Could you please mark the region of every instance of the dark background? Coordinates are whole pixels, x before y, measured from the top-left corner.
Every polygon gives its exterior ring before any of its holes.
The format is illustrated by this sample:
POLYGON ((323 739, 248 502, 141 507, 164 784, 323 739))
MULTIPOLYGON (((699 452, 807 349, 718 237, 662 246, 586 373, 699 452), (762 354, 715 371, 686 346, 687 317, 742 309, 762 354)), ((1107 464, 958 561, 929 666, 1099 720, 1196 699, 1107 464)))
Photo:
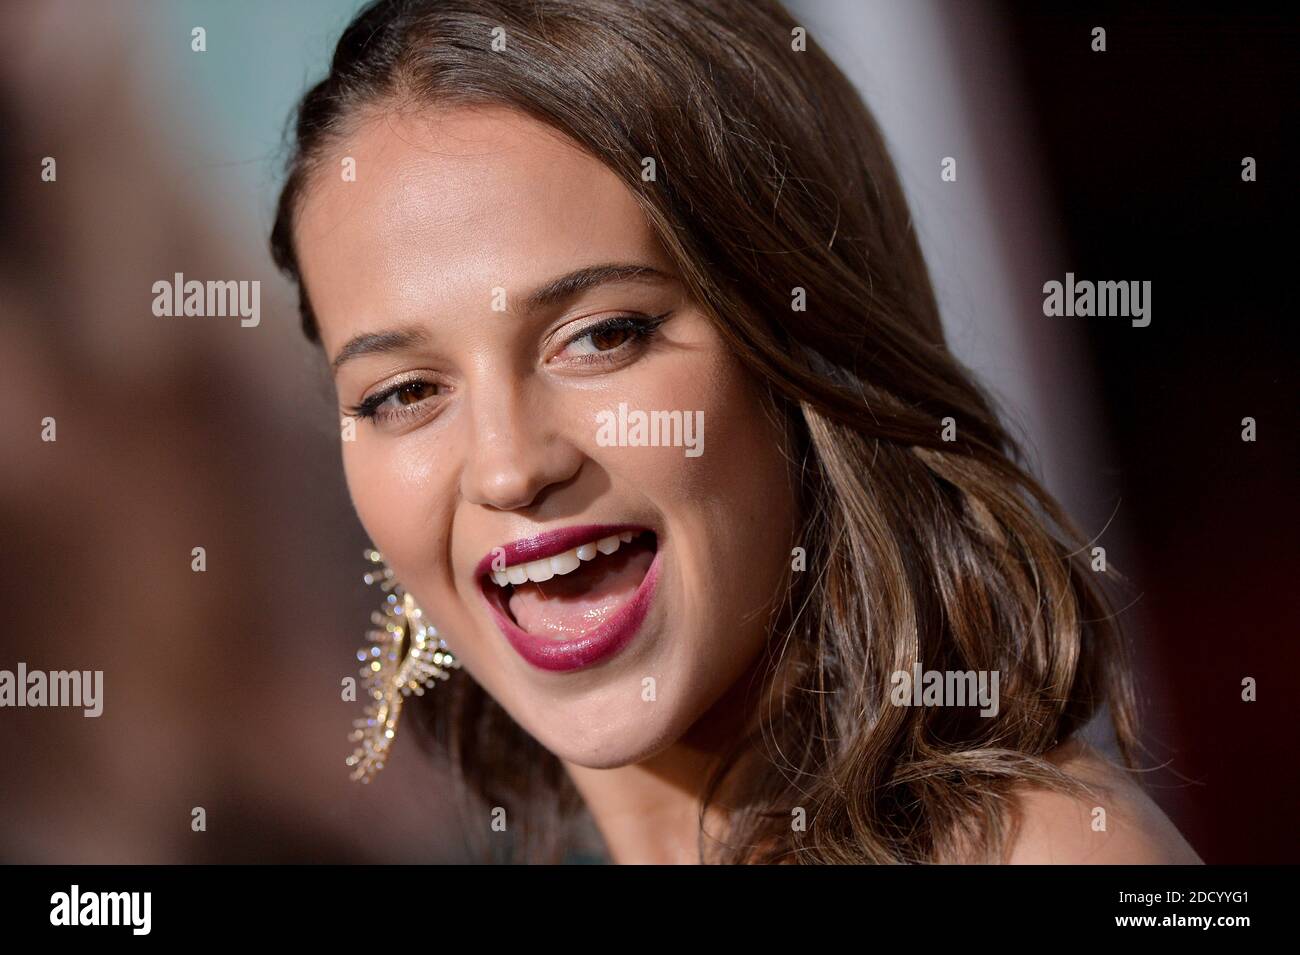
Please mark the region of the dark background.
POLYGON ((1141 14, 1130 9, 1047 11, 1056 4, 1006 4, 1005 11, 1075 278, 1152 280, 1152 324, 1139 330, 1120 320, 1082 320, 1097 403, 1109 433, 1112 462, 1136 552, 1128 557, 1146 623, 1138 653, 1166 676, 1162 698, 1147 698, 1148 742, 1153 757, 1175 760, 1177 768, 1153 777, 1158 799, 1207 862, 1294 862, 1300 845, 1294 813, 1299 775, 1294 737, 1300 723, 1297 577, 1296 310, 1295 166, 1300 37, 1295 15, 1189 12, 1186 5, 1141 14), (1077 40, 1096 26, 1107 28, 1107 52, 1099 55, 1077 40), (1241 680, 1256 678, 1258 702, 1240 702, 1241 680), (1241 441, 1242 417, 1257 420, 1257 442, 1241 441), (1244 155, 1257 160, 1256 182, 1240 179, 1244 155))

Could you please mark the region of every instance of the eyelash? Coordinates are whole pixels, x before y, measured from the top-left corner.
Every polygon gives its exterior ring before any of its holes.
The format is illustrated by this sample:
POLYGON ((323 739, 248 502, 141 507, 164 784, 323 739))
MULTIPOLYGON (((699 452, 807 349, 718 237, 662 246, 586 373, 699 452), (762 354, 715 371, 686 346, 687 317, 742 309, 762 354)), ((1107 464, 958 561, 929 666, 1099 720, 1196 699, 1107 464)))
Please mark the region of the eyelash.
POLYGON ((406 389, 428 386, 438 387, 438 383, 416 378, 399 382, 380 392, 365 398, 354 407, 347 409, 349 415, 360 418, 386 421, 403 416, 419 409, 419 404, 409 405, 389 412, 380 412, 379 408, 390 399, 406 389))
POLYGON ((629 315, 614 316, 599 322, 581 331, 564 343, 566 348, 583 339, 599 334, 614 331, 628 331, 631 336, 628 340, 605 352, 582 356, 580 363, 584 364, 605 362, 613 359, 602 357, 619 352, 630 346, 643 345, 653 337, 671 313, 665 312, 655 316, 629 315))
MULTIPOLYGON (((597 364, 615 360, 605 356, 623 352, 627 347, 643 346, 655 335, 671 313, 666 312, 656 316, 628 315, 615 316, 597 323, 583 330, 564 343, 566 348, 585 338, 603 333, 625 331, 630 333, 630 338, 606 352, 584 355, 577 360, 579 364, 597 364)), ((362 400, 354 407, 347 409, 349 416, 386 422, 420 411, 424 402, 381 413, 380 408, 390 399, 406 389, 428 386, 439 387, 438 383, 417 378, 399 382, 362 400)))

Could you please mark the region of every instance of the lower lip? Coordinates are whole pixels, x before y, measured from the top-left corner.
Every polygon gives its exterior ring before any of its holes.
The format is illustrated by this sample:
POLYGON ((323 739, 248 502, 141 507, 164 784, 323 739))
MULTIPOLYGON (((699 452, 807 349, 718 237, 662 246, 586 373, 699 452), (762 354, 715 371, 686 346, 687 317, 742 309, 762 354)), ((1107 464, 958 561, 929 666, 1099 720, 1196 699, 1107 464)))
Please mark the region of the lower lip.
POLYGON ((499 628, 513 648, 530 664, 539 669, 549 671, 571 671, 589 667, 615 654, 632 640, 644 622, 654 596, 659 575, 661 551, 657 551, 653 560, 638 588, 626 604, 598 626, 578 637, 563 642, 524 632, 491 598, 486 601, 499 628))

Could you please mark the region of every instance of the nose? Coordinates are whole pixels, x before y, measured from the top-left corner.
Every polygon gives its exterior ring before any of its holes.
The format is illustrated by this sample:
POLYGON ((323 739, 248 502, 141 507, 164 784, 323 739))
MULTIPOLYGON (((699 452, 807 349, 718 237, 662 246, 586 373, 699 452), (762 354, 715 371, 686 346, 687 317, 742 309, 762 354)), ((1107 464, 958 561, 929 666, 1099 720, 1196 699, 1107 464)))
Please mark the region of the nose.
POLYGON ((555 424, 563 419, 542 397, 525 394, 523 389, 498 378, 479 387, 470 402, 468 426, 471 430, 469 450, 461 477, 461 494, 470 503, 501 510, 518 510, 540 504, 548 490, 563 484, 575 476, 582 465, 582 452, 560 433, 555 424))

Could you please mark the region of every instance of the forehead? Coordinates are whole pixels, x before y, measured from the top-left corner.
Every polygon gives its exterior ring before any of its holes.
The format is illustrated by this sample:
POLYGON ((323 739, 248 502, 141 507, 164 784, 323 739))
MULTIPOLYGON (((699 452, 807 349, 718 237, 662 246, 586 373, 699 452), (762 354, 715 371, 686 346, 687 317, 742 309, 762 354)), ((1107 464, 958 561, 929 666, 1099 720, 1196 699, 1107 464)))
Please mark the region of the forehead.
POLYGON ((365 324, 396 319, 419 320, 435 301, 450 309, 486 309, 494 288, 520 293, 574 267, 611 261, 642 261, 662 268, 668 266, 636 200, 612 171, 551 128, 517 111, 500 108, 458 108, 414 113, 378 112, 365 117, 323 160, 305 191, 295 231, 301 270, 327 345, 365 324), (355 162, 355 180, 346 174, 348 159, 355 162))

